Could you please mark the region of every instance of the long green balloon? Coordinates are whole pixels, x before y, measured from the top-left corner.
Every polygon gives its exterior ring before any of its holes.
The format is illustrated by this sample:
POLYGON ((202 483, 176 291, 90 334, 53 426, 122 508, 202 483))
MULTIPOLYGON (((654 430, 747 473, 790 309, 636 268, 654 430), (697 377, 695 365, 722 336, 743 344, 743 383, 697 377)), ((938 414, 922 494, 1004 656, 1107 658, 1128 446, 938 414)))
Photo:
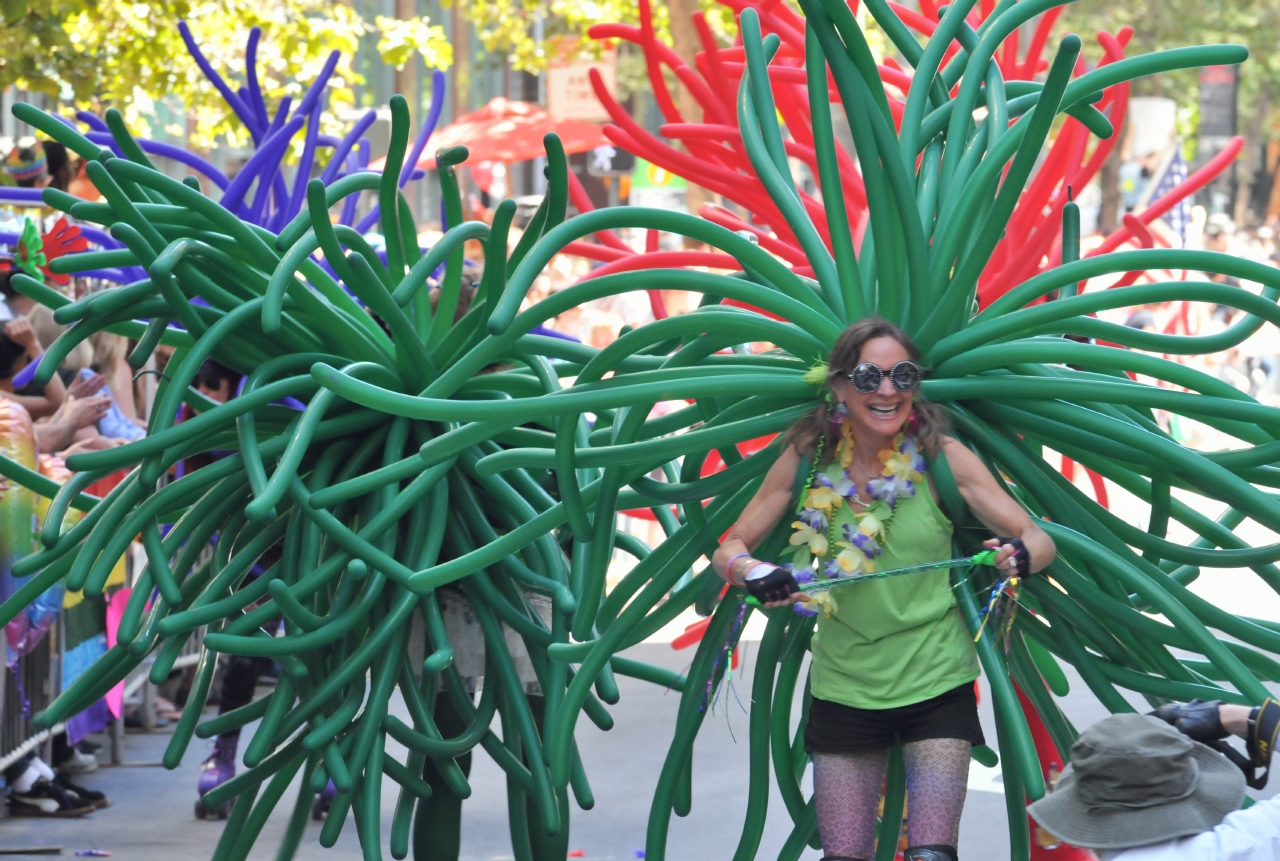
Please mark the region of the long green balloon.
MULTIPOLYGON (((49 350, 42 378, 81 340, 102 329, 140 338, 137 366, 162 342, 175 347, 146 439, 68 460, 79 474, 60 489, 19 465, 0 461, 0 474, 55 500, 41 534, 43 548, 13 566, 30 579, 0 609, 3 623, 56 581, 100 595, 116 558, 141 534, 149 560, 123 616, 120 643, 35 718, 45 728, 83 709, 154 654, 153 677, 164 679, 194 628, 208 624, 188 715, 204 707, 218 654, 271 655, 285 668, 281 683, 262 701, 203 723, 184 716, 164 757, 175 768, 190 742, 261 720, 240 775, 206 795, 205 804, 238 800, 215 857, 244 858, 295 774, 304 775, 281 858, 292 856, 310 798, 332 779, 338 791, 319 841, 332 846, 353 814, 365 859, 426 850, 432 830, 457 835, 459 803, 471 793, 464 757, 482 747, 506 773, 515 857, 563 857, 570 799, 595 803, 574 739, 580 715, 607 730, 619 673, 674 689, 681 700, 648 820, 646 858, 664 858, 671 815, 690 813, 694 742, 749 614, 767 617, 752 693, 747 810, 734 861, 757 857, 773 780, 792 826, 782 858, 815 842, 815 806, 799 787, 807 759, 792 728, 803 663, 815 623, 784 610, 760 610, 701 568, 781 450, 779 441, 745 458, 737 445, 782 431, 822 397, 803 377, 854 320, 878 312, 907 324, 933 370, 921 393, 950 412, 954 433, 1053 535, 1060 551, 1046 578, 1031 578, 1006 652, 986 629, 977 647, 994 699, 1014 858, 1029 857, 1024 801, 1046 789, 1015 681, 1044 720, 1063 761, 1077 732, 1057 707, 1069 662, 1108 709, 1129 710, 1120 687, 1157 702, 1194 695, 1255 703, 1280 676, 1280 627, 1230 615, 1185 588, 1202 568, 1249 566, 1280 592, 1280 546, 1253 547, 1234 530, 1246 518, 1280 529, 1280 508, 1267 488, 1280 486, 1280 412, 1211 377, 1154 355, 1224 350, 1280 318, 1277 270, 1210 252, 1151 249, 1074 259, 1029 279, 971 317, 973 289, 1059 115, 1070 112, 1098 134, 1111 128, 1092 105, 1101 89, 1148 73, 1244 60, 1240 46, 1188 47, 1120 60, 1072 77, 1080 40, 1066 36, 1045 83, 1004 82, 993 57, 1005 38, 1053 1, 1002 2, 976 33, 964 23, 971 1, 952 7, 923 47, 882 0, 868 8, 916 70, 899 133, 859 24, 840 2, 803 0, 809 99, 826 100, 830 73, 853 132, 872 212, 856 251, 827 105, 816 105, 811 140, 828 217, 816 225, 792 176, 770 74, 778 46, 754 7, 742 12, 745 67, 735 106, 745 154, 810 260, 813 280, 738 233, 688 214, 624 207, 566 217, 569 174, 559 139, 547 139, 549 194, 514 250, 507 247, 514 206, 504 201, 491 226, 465 221, 453 173, 466 148, 440 153, 449 232, 421 255, 396 182, 410 124, 404 100, 394 99, 388 169, 310 185, 306 208, 277 234, 245 223, 193 188, 155 171, 119 127, 127 159, 107 155, 64 123, 21 104, 14 113, 85 155, 106 202, 89 204, 49 191, 46 202, 103 225, 127 247, 61 258, 57 271, 139 264, 149 278, 75 303, 29 277, 13 283, 73 326, 49 350), (744 275, 673 268, 612 272, 525 306, 531 288, 555 255, 592 234, 624 228, 674 232, 734 257, 744 275), (537 326, 584 302, 655 288, 707 296, 695 313, 642 325, 602 350, 532 334, 537 326), (1224 332, 1196 338, 1140 332, 1097 320, 1096 312, 1166 301, 1218 302, 1246 313, 1224 332), (678 675, 618 655, 691 607, 711 619, 689 671, 678 675), (1124 523, 1056 472, 1057 455, 1082 463, 1152 506, 1146 525, 1124 523), (1213 282, 1169 282, 1075 295, 1075 285, 1104 274, 1166 268, 1222 273, 1264 284, 1261 296, 1213 282), (484 694, 473 703, 444 617, 461 600, 470 603, 486 648, 484 694), (385 264, 363 236, 329 221, 332 206, 376 190, 389 254, 385 264), (249 374, 243 395, 216 405, 188 388, 207 358, 249 374), (1211 425, 1233 439, 1223 452, 1190 450, 1155 421, 1156 410, 1211 425), (481 244, 486 271, 469 310, 453 325, 465 242, 481 244), (619 511, 651 509, 666 537, 653 548, 618 530, 619 511), (402 787, 390 838, 379 833, 382 777, 402 787), (224 457, 160 487, 172 464, 216 449, 224 457), (120 469, 129 476, 101 500, 83 494, 90 481, 120 469), (616 549, 637 564, 610 592, 605 582, 616 549), (399 688, 412 720, 387 716, 387 699, 399 688), (1196 533, 1187 545, 1170 539, 1172 520, 1196 533), (689 406, 650 418, 653 405, 677 399, 689 406), (410 749, 404 762, 390 754, 386 736, 410 749), (777 348, 761 355, 737 347, 762 341, 777 348), (713 451, 727 468, 702 474, 713 451), (199 414, 173 424, 180 404, 199 414), (70 507, 88 513, 64 529, 70 507)), ((960 612, 973 629, 996 574, 978 563, 956 580, 960 612)), ((903 770, 895 764, 885 802, 884 858, 901 814, 903 770)), ((944 457, 930 471, 958 526, 967 516, 944 457)), ((756 553, 775 559, 788 540, 784 522, 756 553)), ((979 531, 959 529, 958 557, 979 552, 979 531)))

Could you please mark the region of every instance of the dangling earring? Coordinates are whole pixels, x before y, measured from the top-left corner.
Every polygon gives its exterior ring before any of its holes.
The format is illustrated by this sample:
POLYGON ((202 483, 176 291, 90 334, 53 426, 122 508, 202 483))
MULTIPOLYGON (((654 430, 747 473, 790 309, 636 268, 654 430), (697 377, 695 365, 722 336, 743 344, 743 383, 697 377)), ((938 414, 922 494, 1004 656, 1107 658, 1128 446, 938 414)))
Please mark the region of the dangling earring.
POLYGON ((838 414, 838 409, 836 400, 833 393, 830 389, 826 389, 824 396, 824 400, 827 412, 827 420, 830 425, 839 425, 841 420, 838 414))
POLYGON ((849 414, 848 408, 843 402, 839 402, 835 406, 831 413, 829 421, 836 426, 842 426, 848 418, 849 414))
POLYGON ((906 433, 913 435, 917 432, 919 424, 918 416, 916 411, 913 408, 906 423, 906 433))

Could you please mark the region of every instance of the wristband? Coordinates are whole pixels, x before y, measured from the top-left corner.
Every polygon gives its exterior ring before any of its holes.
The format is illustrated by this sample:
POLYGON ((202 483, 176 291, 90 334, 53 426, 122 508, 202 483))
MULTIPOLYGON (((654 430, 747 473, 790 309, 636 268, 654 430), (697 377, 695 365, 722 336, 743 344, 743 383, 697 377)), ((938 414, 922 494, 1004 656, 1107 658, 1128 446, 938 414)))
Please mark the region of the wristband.
POLYGON ((734 579, 732 575, 732 570, 733 566, 739 559, 746 558, 750 558, 750 553, 741 553, 731 557, 731 558, 726 565, 725 572, 725 579, 730 583, 734 585, 740 585, 734 579))
POLYGON ((1251 711, 1248 722, 1247 748, 1254 766, 1269 767, 1277 737, 1280 733, 1280 704, 1268 697, 1261 706, 1251 711))

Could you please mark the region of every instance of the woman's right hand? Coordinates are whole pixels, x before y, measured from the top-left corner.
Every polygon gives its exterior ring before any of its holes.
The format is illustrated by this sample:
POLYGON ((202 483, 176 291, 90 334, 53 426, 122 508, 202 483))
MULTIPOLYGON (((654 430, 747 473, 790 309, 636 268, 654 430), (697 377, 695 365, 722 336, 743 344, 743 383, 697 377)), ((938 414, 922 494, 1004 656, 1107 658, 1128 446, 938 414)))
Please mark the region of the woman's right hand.
POLYGON ((785 606, 806 599, 792 573, 787 569, 768 563, 759 563, 744 574, 744 588, 765 607, 785 606))
POLYGON ((100 374, 95 373, 88 377, 78 375, 67 388, 67 395, 79 399, 83 399, 94 396, 105 387, 105 378, 100 374))
POLYGON ((111 403, 110 398, 105 396, 92 396, 94 397, 78 398, 69 397, 61 410, 62 416, 75 430, 94 424, 105 416, 111 403))
POLYGON ((33 359, 41 353, 43 348, 29 320, 23 315, 7 322, 4 326, 4 333, 8 338, 24 348, 29 357, 33 359))
POLYGON ((768 602, 762 602, 762 607, 769 609, 780 607, 785 607, 801 603, 808 603, 812 600, 805 592, 795 592, 783 600, 768 602))

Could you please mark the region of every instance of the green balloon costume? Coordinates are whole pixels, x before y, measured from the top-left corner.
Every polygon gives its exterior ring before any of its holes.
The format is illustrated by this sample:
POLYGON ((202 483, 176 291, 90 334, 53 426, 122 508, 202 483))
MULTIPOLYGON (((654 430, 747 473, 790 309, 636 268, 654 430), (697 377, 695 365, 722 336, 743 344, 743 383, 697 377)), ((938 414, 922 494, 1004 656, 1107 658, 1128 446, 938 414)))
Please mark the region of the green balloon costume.
MULTIPOLYGON (((1280 590, 1280 546, 1252 547, 1232 530, 1247 518, 1279 530, 1280 412, 1202 373, 1150 353, 1189 355, 1224 349, 1280 319, 1278 270, 1210 252, 1154 249, 1076 258, 1078 235, 1064 234, 1064 263, 1025 280, 972 315, 979 279, 1058 116, 1066 112, 1109 134, 1107 119, 1089 106, 1102 88, 1146 74, 1246 59, 1240 46, 1185 48, 1112 62, 1073 78, 1081 40, 1064 37, 1042 84, 1005 88, 992 59, 1003 39, 1053 2, 1002 3, 976 34, 957 3, 922 47, 883 1, 867 7, 916 70, 898 130, 861 30, 842 2, 805 0, 807 82, 820 98, 831 74, 855 140, 871 218, 854 249, 828 110, 814 110, 813 147, 829 223, 817 225, 791 178, 768 74, 778 43, 749 7, 740 15, 745 65, 736 105, 743 150, 808 257, 810 277, 736 231, 686 214, 622 207, 567 218, 568 168, 556 138, 548 137, 548 194, 517 244, 508 241, 515 203, 504 200, 490 225, 464 221, 454 170, 465 150, 438 154, 449 232, 424 254, 397 183, 410 127, 404 99, 392 99, 392 140, 385 170, 308 186, 305 209, 277 233, 242 221, 194 188, 158 172, 120 124, 113 128, 120 158, 26 104, 15 115, 86 158, 102 204, 46 191, 48 204, 108 228, 126 248, 63 256, 52 267, 67 274, 105 266, 143 266, 147 279, 74 302, 27 277, 12 282, 73 326, 47 351, 37 378, 46 381, 76 342, 101 329, 136 338, 135 368, 161 343, 174 348, 146 439, 68 460, 77 475, 57 490, 20 465, 0 459, 0 473, 54 498, 39 550, 13 568, 34 577, 0 609, 4 622, 55 581, 99 595, 117 557, 141 533, 149 559, 121 625, 118 644, 38 718, 47 727, 98 698, 150 655, 161 682, 193 630, 208 630, 190 701, 164 758, 173 767, 192 740, 262 719, 238 776, 206 795, 207 805, 237 799, 214 859, 243 859, 296 774, 304 776, 280 858, 298 846, 312 796, 331 778, 338 790, 319 842, 331 846, 351 818, 367 859, 454 852, 457 802, 471 792, 461 760, 479 745, 506 771, 513 843, 519 859, 563 858, 570 802, 595 803, 573 737, 580 717, 608 729, 620 673, 680 690, 681 704, 651 808, 646 857, 663 859, 671 813, 689 813, 692 746, 750 605, 698 564, 740 513, 779 451, 777 443, 745 458, 734 445, 784 430, 820 397, 804 376, 849 322, 876 311, 905 327, 925 352, 927 398, 949 409, 956 432, 1055 539, 1059 560, 1026 585, 1007 651, 985 630, 975 646, 994 701, 1014 858, 1029 856, 1025 800, 1045 793, 1015 680, 1066 756, 1076 732, 1057 706, 1065 660, 1110 710, 1131 710, 1119 687, 1157 702, 1201 696, 1257 703, 1280 674, 1280 625, 1228 614, 1186 588, 1205 569, 1245 566, 1280 590), (622 227, 673 232, 710 245, 742 267, 732 275, 678 268, 604 273, 520 310, 534 279, 569 243, 622 227), (698 311, 641 326, 602 350, 532 334, 537 325, 586 300, 657 287, 705 294, 698 311), (1171 300, 1221 303, 1245 312, 1241 321, 1214 336, 1188 337, 1129 330, 1091 315, 1111 309, 1171 300), (212 720, 199 721, 217 653, 272 656, 285 671, 271 696, 212 720), (435 590, 457 583, 473 604, 487 644, 486 699, 475 705, 459 683, 435 590), (619 656, 691 606, 711 617, 702 645, 684 677, 619 656), (1126 524, 1065 480, 1042 454, 1051 449, 1076 460, 1151 505, 1147 528, 1126 524), (1217 272, 1263 284, 1261 295, 1196 279, 1074 295, 1085 279, 1154 267, 1217 272), (329 210, 364 192, 379 197, 386 263, 356 231, 332 223, 329 210), (1231 451, 1194 452, 1162 430, 1155 409, 1203 422, 1240 441, 1231 451), (248 376, 243 395, 216 406, 187 385, 208 356, 248 376), (474 302, 456 325, 464 243, 482 244, 486 268, 474 302), (652 507, 667 537, 652 548, 617 530, 617 511, 652 507), (523 639, 546 699, 531 705, 505 647, 504 625, 523 639), (210 449, 234 454, 160 487, 157 482, 176 461, 210 449), (637 558, 637 565, 606 595, 605 573, 616 548, 637 558), (380 831, 383 778, 401 786, 390 835, 380 831), (101 501, 81 493, 93 480, 124 468, 129 476, 101 501), (251 584, 243 580, 257 557, 279 544, 281 560, 251 584), (521 597, 528 590, 552 600, 549 625, 521 597), (411 662, 406 644, 415 625, 425 632, 425 658, 411 662), (393 689, 409 704, 410 724, 386 715, 393 689), (1190 545, 1168 539, 1173 520, 1198 533, 1190 545), (650 419, 653 403, 682 399, 689 407, 650 419), (725 350, 763 340, 778 348, 762 355, 725 350), (445 264, 433 315, 427 278, 445 264), (259 626, 281 615, 285 635, 264 637, 259 626), (388 736, 409 748, 403 763, 385 752, 388 736), (728 466, 702 475, 713 450, 728 466), (182 402, 200 416, 174 426, 182 402), (1125 372, 1165 381, 1170 389, 1141 384, 1125 372), (63 532, 69 507, 86 515, 63 532), (213 559, 195 564, 216 532, 213 559), (942 65, 953 38, 965 48, 942 65)), ((798 781, 805 762, 792 734, 792 702, 814 623, 789 611, 770 611, 754 667, 748 804, 735 860, 756 856, 773 779, 794 827, 780 857, 793 860, 815 836, 814 812, 798 781)), ((955 549, 942 548, 943 522, 923 499, 901 515, 934 522, 920 559, 978 549, 958 514, 955 549)), ((995 573, 957 568, 955 598, 972 633, 995 573)), ((902 816, 901 758, 891 760, 879 855, 888 859, 902 816)), ((944 461, 929 466, 948 512, 964 511, 944 461)), ((972 678, 967 650, 937 679, 972 678)), ((758 552, 775 559, 788 542, 785 523, 758 552)), ((901 586, 886 580, 877 593, 891 607, 901 586)), ((852 639, 822 627, 823 649, 852 639)), ((955 625, 936 634, 970 650, 955 625)), ((815 688, 842 686, 817 672, 815 688)))

